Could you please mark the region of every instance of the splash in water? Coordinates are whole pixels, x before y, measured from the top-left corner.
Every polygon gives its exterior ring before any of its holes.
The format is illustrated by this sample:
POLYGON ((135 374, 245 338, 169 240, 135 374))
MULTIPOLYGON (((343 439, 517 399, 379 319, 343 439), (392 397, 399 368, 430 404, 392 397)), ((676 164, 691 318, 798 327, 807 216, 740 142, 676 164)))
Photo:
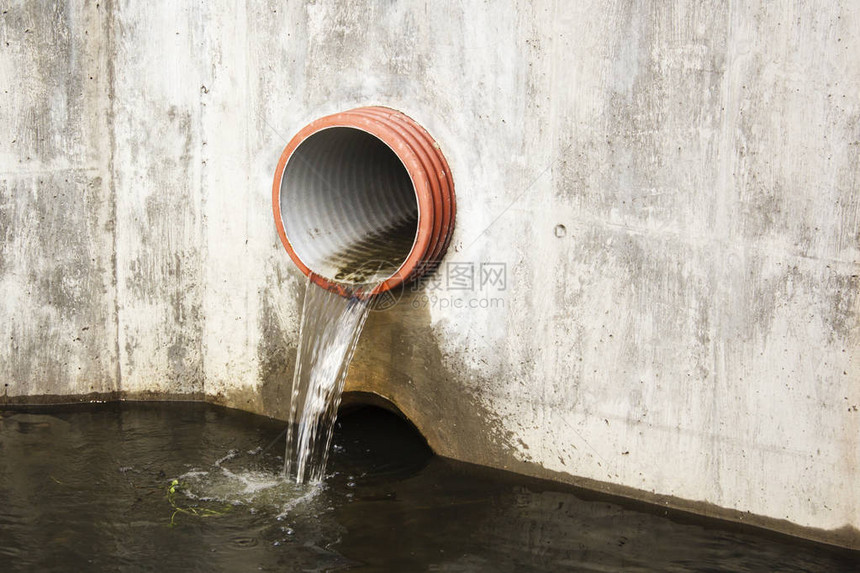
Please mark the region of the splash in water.
POLYGON ((322 480, 324 474, 336 416, 345 379, 352 356, 367 315, 373 287, 358 286, 346 287, 345 296, 324 289, 314 284, 309 276, 307 282, 300 329, 298 353, 293 380, 291 404, 287 436, 284 473, 299 483, 322 480))
POLYGON ((262 448, 246 452, 231 450, 209 467, 202 469, 196 468, 179 476, 175 481, 182 485, 178 490, 189 500, 204 503, 220 502, 233 506, 247 506, 253 511, 276 511, 279 518, 295 513, 298 507, 305 507, 305 512, 317 509, 308 504, 314 500, 322 490, 318 484, 306 485, 297 485, 273 472, 262 452, 262 448))

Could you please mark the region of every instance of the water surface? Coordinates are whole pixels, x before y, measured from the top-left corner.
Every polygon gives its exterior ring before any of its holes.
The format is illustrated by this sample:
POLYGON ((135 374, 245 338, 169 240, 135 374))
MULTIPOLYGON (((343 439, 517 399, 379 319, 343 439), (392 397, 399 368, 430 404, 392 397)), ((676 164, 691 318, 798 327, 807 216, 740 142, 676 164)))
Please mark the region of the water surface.
POLYGON ((855 556, 783 538, 729 530, 715 524, 679 523, 609 501, 588 497, 559 485, 522 478, 432 456, 410 427, 394 416, 371 408, 340 415, 327 475, 322 485, 299 485, 282 479, 283 423, 220 407, 191 403, 124 403, 0 411, 0 571, 447 571, 470 572, 589 571, 785 571, 833 572, 858 570, 855 556))

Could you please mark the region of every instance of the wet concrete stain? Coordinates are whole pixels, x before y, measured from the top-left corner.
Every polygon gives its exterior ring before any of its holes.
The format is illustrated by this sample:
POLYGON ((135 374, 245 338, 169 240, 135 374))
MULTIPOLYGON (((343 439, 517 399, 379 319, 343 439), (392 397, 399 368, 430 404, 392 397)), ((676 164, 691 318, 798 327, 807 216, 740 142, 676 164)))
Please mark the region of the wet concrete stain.
POLYGON ((375 393, 390 401, 416 426, 434 452, 441 455, 496 467, 511 457, 512 433, 501 424, 498 415, 486 407, 480 397, 464 393, 459 381, 464 373, 450 372, 431 326, 429 308, 413 308, 412 300, 421 293, 405 288, 397 304, 383 310, 371 311, 360 339, 346 383, 345 391, 375 393))

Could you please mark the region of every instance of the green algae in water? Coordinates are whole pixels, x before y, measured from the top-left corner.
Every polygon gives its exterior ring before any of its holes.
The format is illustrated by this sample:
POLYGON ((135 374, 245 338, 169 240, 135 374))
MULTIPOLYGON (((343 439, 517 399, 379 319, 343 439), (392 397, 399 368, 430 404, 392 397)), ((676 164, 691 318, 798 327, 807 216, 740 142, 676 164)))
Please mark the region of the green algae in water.
POLYGON ((4 571, 475 571, 479 572, 596 571, 782 571, 834 572, 857 570, 856 554, 841 553, 818 546, 724 528, 714 522, 679 523, 603 499, 588 499, 564 487, 431 456, 424 443, 396 416, 369 408, 341 415, 334 438, 329 470, 323 483, 301 486, 281 477, 282 457, 266 447, 284 430, 282 422, 213 406, 190 403, 125 403, 0 411, 0 569, 4 571), (198 510, 175 514, 175 507, 198 510))

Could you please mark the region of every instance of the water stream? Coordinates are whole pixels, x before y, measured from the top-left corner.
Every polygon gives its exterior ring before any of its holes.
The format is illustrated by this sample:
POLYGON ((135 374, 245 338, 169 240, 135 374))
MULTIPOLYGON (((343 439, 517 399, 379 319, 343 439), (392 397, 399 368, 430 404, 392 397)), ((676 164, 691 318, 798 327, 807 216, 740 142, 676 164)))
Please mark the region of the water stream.
POLYGON ((371 297, 367 293, 372 292, 376 285, 367 286, 359 285, 345 286, 346 296, 322 288, 313 283, 309 275, 307 282, 302 314, 297 357, 293 378, 290 415, 288 420, 284 473, 299 484, 323 480, 335 420, 348 368, 366 318, 371 297))

